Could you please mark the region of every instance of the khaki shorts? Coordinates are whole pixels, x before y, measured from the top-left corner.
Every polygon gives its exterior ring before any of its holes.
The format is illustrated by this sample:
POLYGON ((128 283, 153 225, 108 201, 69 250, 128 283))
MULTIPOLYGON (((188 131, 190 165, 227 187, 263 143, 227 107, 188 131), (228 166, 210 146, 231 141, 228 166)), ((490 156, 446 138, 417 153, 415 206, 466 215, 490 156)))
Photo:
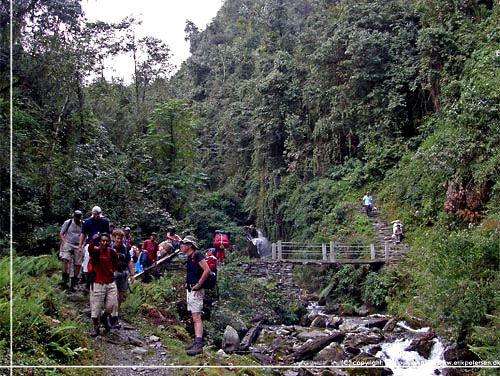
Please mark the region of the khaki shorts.
POLYGON ((118 316, 118 307, 117 288, 115 282, 108 284, 104 284, 94 283, 93 287, 90 291, 90 296, 91 318, 97 318, 100 316, 103 309, 108 313, 109 313, 113 316, 118 316))
POLYGON ((82 265, 83 255, 82 256, 83 252, 79 256, 78 251, 78 245, 75 245, 68 243, 65 242, 63 247, 60 253, 61 258, 65 260, 72 261, 73 261, 75 266, 80 266, 82 265))
POLYGON ((187 289, 187 309, 193 313, 198 313, 202 312, 203 308, 203 300, 205 292, 204 288, 199 290, 195 291, 188 291, 187 289))

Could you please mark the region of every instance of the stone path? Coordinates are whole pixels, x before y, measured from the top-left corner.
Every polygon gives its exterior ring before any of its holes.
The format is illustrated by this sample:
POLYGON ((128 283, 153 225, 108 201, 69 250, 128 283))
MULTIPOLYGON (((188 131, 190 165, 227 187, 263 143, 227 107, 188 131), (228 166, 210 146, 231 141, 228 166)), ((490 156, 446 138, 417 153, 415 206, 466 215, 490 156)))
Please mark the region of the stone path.
MULTIPOLYGON (((390 263, 398 263, 402 261, 408 250, 409 246, 404 239, 400 244, 396 243, 392 236, 392 224, 387 224, 384 219, 380 216, 380 212, 377 210, 373 210, 368 218, 371 223, 375 237, 374 242, 376 249, 385 249, 386 242, 390 251, 390 263)), ((359 212, 366 216, 364 208, 365 207, 359 206, 359 212)))
MULTIPOLYGON (((161 368, 141 368, 141 366, 154 366, 158 367, 171 365, 170 357, 168 351, 163 345, 158 337, 154 336, 147 337, 140 333, 138 329, 121 319, 121 329, 114 329, 107 333, 101 328, 100 335, 95 338, 91 338, 95 347, 93 350, 97 352, 98 356, 99 366, 121 366, 124 368, 109 368, 109 375, 117 376, 134 375, 165 375, 172 374, 172 370, 161 368)), ((68 304, 74 307, 76 312, 80 314, 84 320, 89 322, 89 333, 91 324, 88 296, 83 294, 82 286, 81 285, 76 293, 69 293, 66 295, 68 304)))

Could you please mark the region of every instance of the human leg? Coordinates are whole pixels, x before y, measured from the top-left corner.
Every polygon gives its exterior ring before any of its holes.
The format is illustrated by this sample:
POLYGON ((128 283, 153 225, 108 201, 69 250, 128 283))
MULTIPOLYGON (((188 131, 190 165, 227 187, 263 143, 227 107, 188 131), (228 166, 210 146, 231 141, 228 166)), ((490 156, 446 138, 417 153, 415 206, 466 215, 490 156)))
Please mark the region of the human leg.
POLYGON ((118 328, 118 291, 115 283, 113 283, 106 285, 106 293, 105 306, 104 304, 106 316, 111 318, 109 320, 111 328, 118 328))
POLYGON ((194 343, 188 348, 186 353, 189 355, 194 355, 199 354, 203 352, 203 326, 201 316, 201 312, 203 308, 203 303, 204 291, 202 288, 201 290, 188 292, 188 308, 191 312, 194 326, 195 338, 194 343))
POLYGON ((68 289, 69 275, 69 260, 63 259, 62 262, 62 280, 58 283, 58 287, 59 286, 64 290, 68 289))
MULTIPOLYGON (((151 266, 152 265, 152 261, 148 258, 150 257, 145 256, 142 264, 143 268, 143 270, 151 266)), ((150 278, 150 273, 149 271, 145 271, 142 278, 142 282, 144 283, 149 282, 150 278)))
POLYGON ((105 290, 102 284, 94 283, 90 291, 90 298, 91 316, 93 323, 93 329, 90 334, 93 337, 99 335, 99 318, 102 308, 104 304, 105 294, 105 290))

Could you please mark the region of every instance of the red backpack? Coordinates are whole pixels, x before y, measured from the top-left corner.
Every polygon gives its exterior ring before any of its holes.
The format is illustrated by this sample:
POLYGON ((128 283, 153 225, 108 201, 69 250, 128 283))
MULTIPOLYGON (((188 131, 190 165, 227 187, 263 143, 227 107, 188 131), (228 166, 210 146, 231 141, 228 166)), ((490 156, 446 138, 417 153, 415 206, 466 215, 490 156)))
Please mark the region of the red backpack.
POLYGON ((217 259, 214 255, 213 252, 214 254, 215 249, 210 249, 205 257, 205 259, 212 272, 217 272, 217 259))
POLYGON ((216 230, 216 232, 213 245, 215 249, 221 249, 221 247, 225 249, 229 248, 229 232, 226 231, 216 230))

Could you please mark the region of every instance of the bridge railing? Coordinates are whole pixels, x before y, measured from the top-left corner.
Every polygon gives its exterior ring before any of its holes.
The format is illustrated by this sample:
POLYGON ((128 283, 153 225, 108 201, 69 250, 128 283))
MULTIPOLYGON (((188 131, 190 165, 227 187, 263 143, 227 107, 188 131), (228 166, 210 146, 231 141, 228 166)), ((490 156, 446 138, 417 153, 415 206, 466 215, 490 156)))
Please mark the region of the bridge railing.
POLYGON ((329 243, 312 243, 290 242, 279 241, 272 244, 272 259, 278 261, 289 260, 310 261, 333 262, 357 262, 384 261, 389 258, 389 249, 387 243, 384 248, 377 249, 374 244, 365 245, 361 244, 352 244, 331 242, 329 243))

